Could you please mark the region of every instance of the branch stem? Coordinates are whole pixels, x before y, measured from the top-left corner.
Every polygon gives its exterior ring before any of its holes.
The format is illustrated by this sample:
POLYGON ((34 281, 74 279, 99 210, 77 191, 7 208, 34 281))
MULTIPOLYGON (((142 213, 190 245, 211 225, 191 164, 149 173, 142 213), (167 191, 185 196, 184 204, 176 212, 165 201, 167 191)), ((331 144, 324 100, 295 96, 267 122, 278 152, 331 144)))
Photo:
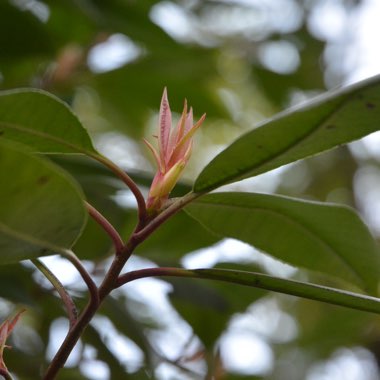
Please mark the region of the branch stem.
POLYGON ((62 252, 62 256, 69 260, 78 271, 88 288, 90 293, 91 302, 96 308, 99 304, 99 294, 98 289, 95 283, 86 269, 78 258, 73 252, 69 250, 66 250, 62 252))
POLYGON ((148 223, 145 227, 141 229, 136 231, 134 235, 135 239, 142 241, 148 237, 161 225, 168 219, 179 211, 183 208, 189 203, 196 199, 204 194, 201 193, 196 193, 190 192, 170 205, 169 207, 164 210, 148 223))
POLYGON ((118 166, 106 157, 102 155, 98 154, 92 154, 91 157, 98 161, 111 170, 116 176, 120 178, 131 191, 135 197, 136 201, 137 201, 139 218, 138 229, 142 228, 145 224, 147 220, 147 213, 145 201, 144 197, 140 190, 136 184, 128 174, 118 166))
MULTIPOLYGON (((89 288, 92 296, 89 302, 77 321, 68 333, 60 348, 51 362, 47 370, 43 379, 46 380, 50 380, 54 379, 67 360, 73 348, 80 338, 83 332, 92 319, 104 299, 114 288, 118 277, 126 262, 137 245, 139 243, 134 240, 133 235, 127 244, 126 244, 122 253, 115 256, 111 266, 98 290, 90 277, 84 276, 86 283, 90 280, 90 284, 89 288), (95 288, 96 290, 96 297, 95 294, 95 288)), ((78 270, 82 267, 85 272, 88 275, 87 271, 81 266, 80 262, 74 254, 72 254, 76 259, 72 261, 75 266, 76 261, 78 261, 80 265, 78 270)), ((68 250, 67 254, 70 256, 68 250)))
POLYGON ((190 202, 201 195, 199 194, 190 193, 185 196, 174 203, 147 224, 145 204, 144 200, 144 206, 145 218, 141 219, 135 230, 118 255, 115 255, 114 259, 101 285, 97 288, 77 257, 70 251, 65 252, 67 257, 77 268, 88 286, 92 296, 90 301, 80 316, 75 324, 69 331, 60 348, 50 364, 45 374, 44 380, 52 380, 63 366, 73 348, 77 343, 86 327, 90 322, 100 306, 103 300, 116 288, 120 286, 119 281, 124 275, 120 276, 121 271, 137 246, 153 233, 160 225, 190 202))
POLYGON ((70 328, 74 325, 77 319, 78 313, 75 304, 63 285, 57 277, 50 270, 43 262, 38 259, 31 259, 32 262, 36 267, 49 281, 58 293, 61 298, 66 310, 69 320, 70 328))
POLYGON ((9 372, 5 369, 0 369, 0 376, 1 376, 6 380, 13 380, 13 378, 9 372))
POLYGON ((118 254, 122 251, 124 247, 124 243, 122 239, 117 231, 109 221, 94 207, 90 204, 86 202, 85 201, 85 205, 88 211, 90 216, 98 223, 109 236, 112 240, 114 245, 116 254, 118 254))

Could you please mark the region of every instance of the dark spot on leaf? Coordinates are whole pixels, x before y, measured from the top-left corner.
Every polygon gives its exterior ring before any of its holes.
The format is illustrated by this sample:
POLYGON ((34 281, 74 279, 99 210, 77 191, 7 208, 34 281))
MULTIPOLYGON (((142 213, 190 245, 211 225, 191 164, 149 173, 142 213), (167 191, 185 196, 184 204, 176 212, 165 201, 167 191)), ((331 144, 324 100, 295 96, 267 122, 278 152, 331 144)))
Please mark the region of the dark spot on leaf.
POLYGON ((40 254, 43 255, 47 254, 49 251, 49 250, 45 248, 41 248, 43 249, 40 249, 40 254))
POLYGON ((263 149, 263 145, 257 145, 256 147, 259 149, 263 149))
POLYGON ((2 130, 0 132, 0 136, 4 135, 5 132, 2 130))
POLYGON ((37 182, 36 180, 37 185, 41 185, 41 186, 45 184, 49 181, 49 177, 46 175, 42 175, 44 176, 40 176, 37 180, 37 182))
POLYGON ((327 127, 325 128, 330 130, 331 129, 335 129, 336 127, 337 126, 333 124, 329 124, 326 126, 327 127))
POLYGON ((366 102, 366 106, 368 109, 372 109, 375 108, 375 104, 370 102, 366 102))

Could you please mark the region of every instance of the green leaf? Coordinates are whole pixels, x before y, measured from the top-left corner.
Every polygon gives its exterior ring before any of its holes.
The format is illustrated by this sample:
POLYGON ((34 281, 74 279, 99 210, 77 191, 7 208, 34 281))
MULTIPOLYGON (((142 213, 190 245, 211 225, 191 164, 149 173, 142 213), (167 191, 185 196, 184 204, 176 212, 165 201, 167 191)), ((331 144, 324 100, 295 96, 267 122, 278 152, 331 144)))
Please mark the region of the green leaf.
POLYGON ((378 281, 380 277, 380 256, 374 241, 368 229, 355 212, 347 207, 330 204, 325 204, 294 199, 280 196, 248 193, 217 193, 205 196, 186 207, 186 211, 203 225, 218 235, 235 238, 251 244, 257 248, 285 262, 298 267, 302 267, 338 277, 355 284, 373 293, 377 292, 378 281))
POLYGON ((194 185, 194 191, 199 192, 209 191, 223 185, 260 174, 298 160, 324 151, 360 138, 380 129, 380 75, 348 87, 321 96, 307 104, 284 112, 265 122, 257 128, 240 137, 210 162, 199 175, 194 185))
POLYGON ((0 137, 22 143, 29 146, 35 151, 46 153, 73 153, 96 154, 96 152, 92 145, 90 138, 78 119, 73 113, 67 105, 56 97, 44 91, 33 89, 24 89, 22 90, 16 90, 0 92, 0 137))
POLYGON ((215 280, 263 289, 304 298, 364 311, 380 314, 380 299, 378 298, 324 286, 279 278, 264 274, 259 273, 234 270, 218 269, 196 269, 182 272, 187 277, 199 278, 202 279, 215 280))
POLYGON ((23 151, 15 150, 12 144, 1 142, 0 147, 0 198, 2 202, 0 209, 0 264, 4 264, 61 252, 66 249, 70 249, 80 234, 85 223, 87 214, 84 207, 82 194, 78 186, 59 168, 45 160, 23 151))

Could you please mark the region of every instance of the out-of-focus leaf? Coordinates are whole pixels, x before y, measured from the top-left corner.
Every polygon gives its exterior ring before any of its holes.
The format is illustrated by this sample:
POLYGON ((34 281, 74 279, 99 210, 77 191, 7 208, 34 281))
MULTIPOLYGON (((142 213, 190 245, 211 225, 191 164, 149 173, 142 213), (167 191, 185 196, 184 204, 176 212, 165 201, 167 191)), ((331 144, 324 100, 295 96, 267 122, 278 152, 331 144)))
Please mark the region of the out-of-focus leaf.
POLYGON ((49 8, 49 18, 46 24, 46 31, 48 35, 53 37, 56 48, 59 48, 68 44, 76 43, 85 45, 92 43, 97 31, 98 23, 102 22, 101 18, 101 14, 97 13, 96 9, 89 3, 78 4, 75 0, 73 0, 62 2, 57 2, 53 0, 46 0, 45 2, 49 8), (70 28, 66 27, 69 23, 70 28))
POLYGON ((92 181, 92 187, 96 184, 102 188, 101 190, 106 192, 105 195, 114 194, 116 190, 123 188, 123 183, 108 169, 97 161, 82 155, 58 155, 51 156, 52 161, 54 162, 70 173, 82 186, 84 186, 92 181))
POLYGON ((380 274, 380 255, 373 239, 367 228, 355 212, 347 207, 306 201, 272 195, 245 193, 217 193, 205 196, 186 207, 186 211, 204 226, 220 236, 231 237, 244 241, 288 263, 342 278, 363 288, 376 295, 380 274))
MULTIPOLYGON (((126 369, 122 362, 120 362, 118 358, 116 358, 108 346, 113 344, 112 340, 107 340, 105 343, 101 335, 93 326, 89 325, 86 330, 86 334, 83 338, 84 341, 89 343, 96 348, 97 352, 97 359, 105 362, 108 366, 110 370, 111 379, 139 380, 145 380, 148 376, 146 371, 144 369, 131 373, 126 369)), ((127 363, 129 359, 126 355, 123 360, 127 363)))
MULTIPOLYGON (((125 190, 126 188, 125 184, 108 169, 98 162, 85 156, 77 155, 68 155, 60 156, 56 155, 51 158, 67 171, 80 183, 83 188, 95 187, 100 188, 99 194, 103 196, 115 195, 115 192, 119 190, 125 190)), ((153 180, 154 174, 146 171, 141 171, 129 168, 125 169, 127 173, 139 186, 149 188, 153 180)), ((192 187, 190 183, 182 181, 179 181, 176 185, 171 193, 171 197, 177 197, 182 196, 191 191, 192 187)))
POLYGON ((35 306, 36 302, 34 291, 31 285, 32 271, 26 268, 20 264, 13 264, 15 265, 0 266, 0 298, 6 299, 15 303, 20 303, 24 305, 28 305, 35 306))
POLYGON ((154 5, 160 1, 156 0, 142 0, 136 3, 125 2, 121 2, 117 0, 110 0, 106 2, 99 0, 92 1, 96 7, 97 14, 100 20, 113 27, 113 29, 128 36, 135 41, 141 42, 148 47, 150 51, 155 53, 164 49, 169 50, 179 44, 174 41, 158 26, 151 20, 151 10, 154 5))
MULTIPOLYGON (((131 225, 136 219, 136 212, 127 210, 112 199, 120 189, 125 188, 124 184, 113 176, 111 172, 97 162, 85 156, 74 155, 67 155, 63 156, 53 156, 55 162, 57 163, 72 175, 80 184, 86 196, 86 200, 106 217, 117 230, 121 231, 131 218, 131 225)), ((72 250, 82 259, 90 259, 97 260, 106 256, 114 252, 111 239, 109 237, 96 221, 90 218, 76 244, 72 250)))
POLYGON ((72 368, 68 367, 64 367, 64 368, 60 370, 59 376, 60 380, 88 380, 89 378, 83 374, 80 368, 76 367, 72 368))
POLYGON ((4 91, 0 93, 0 135, 2 139, 8 139, 30 146, 34 151, 46 153, 85 153, 92 154, 96 153, 89 136, 78 119, 72 112, 66 104, 54 96, 44 91, 33 89, 27 89, 23 90, 18 90, 4 91))
POLYGON ((175 216, 171 218, 164 224, 150 237, 145 241, 136 249, 136 253, 160 263, 166 265, 178 263, 184 255, 191 252, 211 245, 217 242, 219 238, 212 234, 183 212, 179 212, 175 216))
POLYGON ((229 320, 234 313, 242 312, 252 303, 265 294, 266 292, 258 289, 254 290, 244 287, 237 287, 230 284, 219 282, 207 283, 195 281, 191 281, 182 279, 165 279, 173 285, 173 291, 170 295, 171 300, 176 309, 181 315, 190 325, 193 329, 195 334, 199 337, 207 349, 212 350, 213 346, 226 327, 229 320))
POLYGON ((264 67, 255 65, 252 67, 253 77, 263 91, 272 102, 282 108, 284 104, 289 101, 290 92, 296 88, 304 91, 311 90, 313 91, 325 89, 323 71, 320 64, 320 60, 325 47, 326 42, 313 38, 305 26, 299 30, 289 36, 279 36, 280 39, 263 40, 261 47, 278 42, 286 42, 292 44, 298 50, 300 57, 299 67, 293 73, 280 74, 272 71, 264 67))
POLYGON ((19 150, 15 150, 12 144, 2 142, 0 146, 0 198, 2 202, 0 210, 0 263, 3 264, 60 252, 66 249, 70 249, 80 234, 86 221, 87 215, 83 203, 83 196, 80 189, 71 178, 59 168, 43 159, 19 150))
POLYGON ((114 127, 135 138, 141 138, 144 134, 148 112, 152 110, 158 110, 163 88, 167 87, 172 111, 180 113, 183 108, 183 102, 185 97, 195 112, 195 118, 207 112, 208 117, 225 117, 226 113, 223 107, 214 97, 205 84, 205 78, 212 76, 213 56, 204 50, 179 50, 177 55, 161 56, 159 65, 155 58, 150 56, 143 58, 138 62, 129 64, 122 68, 101 74, 93 78, 89 84, 93 86, 101 96, 103 109, 108 119, 112 121, 114 127), (178 55, 182 55, 180 61, 175 59, 178 55))
MULTIPOLYGON (((110 370, 111 378, 122 378, 128 379, 129 377, 127 375, 126 370, 122 364, 113 354, 107 346, 103 340, 101 334, 91 325, 89 325, 86 330, 86 334, 83 338, 86 343, 90 343, 94 347, 96 347, 97 353, 97 359, 101 360, 107 364, 110 370)), ((112 344, 110 341, 107 343, 112 344)), ((126 362, 128 359, 126 357, 126 362)))
POLYGON ((261 126, 242 136, 234 142, 210 162, 199 175, 194 185, 194 191, 199 192, 209 191, 225 184, 260 174, 281 166, 355 140, 380 129, 378 121, 380 116, 380 75, 348 87, 321 96, 305 105, 286 111, 265 122, 261 126))
POLYGON ((2 1, 0 4, 0 56, 4 61, 4 58, 25 58, 25 56, 35 55, 50 53, 52 50, 52 41, 50 36, 46 33, 45 26, 41 21, 30 12, 21 10, 10 4, 6 1, 2 1))
POLYGON ((145 354, 146 362, 150 365, 156 361, 157 357, 151 346, 146 334, 146 328, 148 327, 144 321, 137 321, 133 316, 126 306, 125 300, 122 296, 117 299, 109 296, 105 301, 101 313, 110 318, 116 329, 122 334, 123 334, 133 341, 143 352, 145 354))
POLYGON ((312 350, 319 353, 322 357, 326 357, 332 353, 338 346, 351 346, 354 339, 358 345, 372 342, 376 338, 371 330, 375 327, 376 323, 372 315, 354 310, 349 310, 329 305, 322 305, 302 299, 298 301, 294 307, 295 314, 300 316, 299 323, 303 333, 297 340, 298 344, 303 348, 307 350, 312 350), (365 328, 356 328, 359 326, 365 326, 365 328), (325 340, 320 338, 325 336, 325 340), (327 340, 326 337, 332 337, 327 340))

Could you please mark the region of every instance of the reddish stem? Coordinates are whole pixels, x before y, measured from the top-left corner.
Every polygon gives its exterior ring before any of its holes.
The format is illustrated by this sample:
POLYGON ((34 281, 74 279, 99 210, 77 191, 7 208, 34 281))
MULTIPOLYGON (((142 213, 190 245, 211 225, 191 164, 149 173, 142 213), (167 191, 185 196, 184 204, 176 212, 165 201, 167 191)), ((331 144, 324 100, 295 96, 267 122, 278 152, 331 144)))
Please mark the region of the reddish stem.
POLYGON ((96 209, 90 204, 86 202, 85 201, 85 205, 88 211, 90 216, 99 224, 110 237, 112 240, 115 248, 116 254, 117 254, 121 253, 124 247, 124 243, 122 239, 119 234, 110 222, 96 209))
POLYGON ((107 167, 123 181, 131 191, 135 197, 138 207, 139 221, 137 229, 141 229, 145 224, 147 220, 147 213, 145 201, 144 197, 140 190, 136 184, 129 176, 127 173, 106 157, 99 154, 94 154, 90 156, 92 157, 107 167))
POLYGON ((117 282, 116 280, 115 288, 125 285, 125 284, 138 279, 150 277, 157 277, 161 276, 166 277, 187 277, 191 278, 196 277, 195 273, 189 270, 181 268, 167 267, 155 267, 153 268, 149 268, 138 270, 132 271, 124 274, 118 277, 117 282))
POLYGON ((143 228, 135 232, 134 237, 138 240, 144 241, 148 237, 161 225, 168 219, 179 211, 189 203, 202 195, 201 193, 194 193, 190 192, 181 198, 177 201, 173 203, 167 208, 159 214, 152 220, 143 228))
MULTIPOLYGON (((80 338, 84 330, 94 316, 105 297, 109 295, 111 291, 119 286, 119 276, 125 264, 128 260, 136 247, 153 233, 160 225, 194 199, 200 196, 200 194, 189 193, 185 196, 174 203, 152 220, 149 224, 145 225, 147 219, 141 219, 133 234, 118 255, 115 255, 114 259, 101 285, 96 291, 98 298, 92 297, 86 308, 80 316, 74 326, 69 331, 59 350, 53 359, 45 374, 44 380, 52 380, 63 366, 73 348, 80 338)), ((162 269, 161 273, 168 271, 166 275, 172 275, 174 276, 179 274, 183 277, 191 277, 190 273, 183 269, 177 269, 174 274, 170 268, 154 268, 157 274, 157 269, 162 269)), ((136 272, 130 272, 131 274, 128 281, 139 278, 145 273, 145 277, 150 272, 141 272, 137 275, 136 272)))
POLYGON ((53 380, 65 363, 72 350, 80 338, 83 332, 92 319, 104 299, 115 287, 115 283, 123 267, 138 243, 132 237, 125 246, 122 254, 116 255, 111 266, 106 275, 99 289, 96 288, 96 297, 93 296, 83 312, 80 316, 75 324, 69 331, 64 341, 49 366, 43 379, 46 380, 53 380))
POLYGON ((1 376, 6 380, 13 380, 13 379, 10 373, 5 369, 2 369, 1 367, 0 372, 0 376, 1 376))
POLYGON ((72 251, 67 250, 63 252, 62 251, 62 255, 71 262, 78 271, 89 290, 91 299, 91 303, 96 306, 100 305, 99 304, 99 294, 98 289, 95 283, 92 279, 90 275, 82 264, 80 260, 78 258, 72 251))

